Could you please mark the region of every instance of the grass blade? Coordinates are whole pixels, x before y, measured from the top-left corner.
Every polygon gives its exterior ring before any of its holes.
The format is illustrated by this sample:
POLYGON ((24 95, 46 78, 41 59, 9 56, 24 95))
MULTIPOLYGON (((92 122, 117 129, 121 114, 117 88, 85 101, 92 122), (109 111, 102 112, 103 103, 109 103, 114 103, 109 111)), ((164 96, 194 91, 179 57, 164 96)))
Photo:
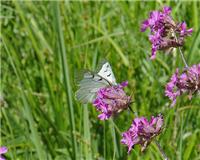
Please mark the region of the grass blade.
POLYGON ((84 144, 84 154, 86 159, 88 160, 92 160, 91 147, 91 142, 90 127, 89 118, 88 111, 88 107, 89 106, 85 105, 81 107, 85 108, 84 109, 84 118, 83 116, 84 120, 84 139, 85 139, 87 143, 84 144))
MULTIPOLYGON (((36 151, 40 160, 44 160, 45 158, 45 151, 44 151, 42 146, 40 137, 38 131, 37 133, 37 128, 35 127, 36 125, 34 121, 30 106, 29 106, 27 98, 23 90, 21 90, 21 95, 22 101, 24 105, 25 114, 28 121, 31 132, 31 137, 30 135, 33 144, 35 145, 36 151)), ((12 66, 19 81, 20 82, 22 81, 20 80, 24 78, 19 78, 21 77, 21 76, 20 72, 19 72, 17 67, 16 67, 8 50, 6 45, 2 39, 5 48, 7 52, 9 58, 12 66)), ((20 85, 23 88, 21 84, 21 82, 20 85)))
POLYGON ((62 68, 64 79, 64 84, 67 96, 68 107, 69 111, 69 116, 71 131, 72 142, 73 152, 73 159, 76 159, 77 157, 76 153, 77 154, 78 153, 77 150, 76 138, 74 132, 75 134, 75 125, 74 112, 73 105, 72 92, 71 88, 70 79, 69 68, 67 60, 67 56, 66 52, 64 39, 62 29, 61 18, 60 13, 59 2, 52 2, 52 4, 55 15, 54 15, 57 22, 56 25, 57 32, 58 34, 59 52, 61 56, 62 68))

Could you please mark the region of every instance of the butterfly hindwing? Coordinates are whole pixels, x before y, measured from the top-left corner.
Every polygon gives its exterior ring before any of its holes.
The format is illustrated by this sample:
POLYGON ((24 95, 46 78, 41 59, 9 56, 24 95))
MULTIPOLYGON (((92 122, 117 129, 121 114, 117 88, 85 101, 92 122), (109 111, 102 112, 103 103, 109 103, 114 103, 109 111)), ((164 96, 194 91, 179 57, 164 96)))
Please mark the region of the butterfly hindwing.
POLYGON ((96 95, 96 92, 101 88, 103 88, 109 85, 109 83, 104 79, 97 74, 93 73, 88 71, 88 72, 85 73, 83 79, 78 83, 80 84, 78 84, 80 88, 79 89, 76 93, 76 96, 77 100, 83 103, 85 103, 92 102, 94 99, 96 95))

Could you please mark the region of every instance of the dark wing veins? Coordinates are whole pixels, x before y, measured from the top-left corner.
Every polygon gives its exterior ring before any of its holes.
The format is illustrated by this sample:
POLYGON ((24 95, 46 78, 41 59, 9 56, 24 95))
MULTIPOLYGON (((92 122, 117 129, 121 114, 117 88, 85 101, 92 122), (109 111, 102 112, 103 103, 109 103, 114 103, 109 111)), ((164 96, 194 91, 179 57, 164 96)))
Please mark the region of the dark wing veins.
POLYGON ((107 74, 107 77, 111 76, 111 72, 108 76, 107 74))
POLYGON ((97 80, 100 81, 103 79, 106 81, 107 81, 107 83, 111 86, 113 85, 106 79, 99 75, 97 75, 101 78, 97 80))

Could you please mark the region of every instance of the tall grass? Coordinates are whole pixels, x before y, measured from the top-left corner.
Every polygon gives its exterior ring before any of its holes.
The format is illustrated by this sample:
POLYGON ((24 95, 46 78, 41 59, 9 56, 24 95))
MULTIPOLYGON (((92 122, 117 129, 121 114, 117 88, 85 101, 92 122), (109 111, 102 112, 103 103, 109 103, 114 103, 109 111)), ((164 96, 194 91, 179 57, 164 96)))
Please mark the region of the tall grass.
POLYGON ((149 58, 151 50, 147 33, 140 33, 140 23, 147 18, 149 11, 160 8, 166 4, 171 6, 173 10, 173 16, 179 21, 186 21, 189 26, 194 28, 194 33, 186 41, 183 50, 189 65, 200 63, 200 21, 199 17, 200 5, 198 1, 183 2, 179 1, 175 2, 167 1, 164 5, 163 1, 153 2, 142 2, 138 1, 130 2, 90 2, 86 1, 80 2, 55 2, 15 1, 11 2, 1 1, 1 100, 1 145, 7 146, 9 150, 6 155, 7 159, 54 159, 58 160, 65 159, 148 159, 161 159, 161 156, 153 143, 148 147, 145 153, 140 153, 140 149, 137 145, 129 156, 127 152, 127 148, 120 143, 121 133, 128 129, 134 116, 129 110, 123 112, 119 116, 105 122, 98 120, 96 110, 91 104, 83 105, 76 101, 74 96, 77 88, 74 75, 78 70, 85 69, 94 70, 101 59, 105 58, 110 62, 118 82, 129 80, 127 92, 133 95, 134 101, 131 107, 138 116, 148 116, 155 115, 161 112, 165 119, 165 129, 158 139, 161 145, 170 159, 178 159, 182 160, 199 159, 200 111, 199 113, 200 101, 199 96, 195 96, 191 101, 185 96, 179 97, 175 108, 169 108, 170 102, 164 95, 165 85, 177 66, 181 69, 184 65, 178 52, 168 55, 159 52, 157 59, 152 62, 149 58))

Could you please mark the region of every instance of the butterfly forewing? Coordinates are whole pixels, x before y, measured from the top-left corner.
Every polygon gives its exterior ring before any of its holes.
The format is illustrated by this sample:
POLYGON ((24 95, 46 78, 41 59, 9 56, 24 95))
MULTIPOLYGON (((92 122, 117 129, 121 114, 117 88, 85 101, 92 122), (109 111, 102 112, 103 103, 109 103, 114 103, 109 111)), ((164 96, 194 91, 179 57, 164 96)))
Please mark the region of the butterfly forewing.
POLYGON ((109 63, 110 62, 104 62, 106 63, 102 64, 102 66, 99 72, 98 71, 98 75, 105 79, 106 80, 112 85, 117 85, 116 80, 111 67, 109 63))

